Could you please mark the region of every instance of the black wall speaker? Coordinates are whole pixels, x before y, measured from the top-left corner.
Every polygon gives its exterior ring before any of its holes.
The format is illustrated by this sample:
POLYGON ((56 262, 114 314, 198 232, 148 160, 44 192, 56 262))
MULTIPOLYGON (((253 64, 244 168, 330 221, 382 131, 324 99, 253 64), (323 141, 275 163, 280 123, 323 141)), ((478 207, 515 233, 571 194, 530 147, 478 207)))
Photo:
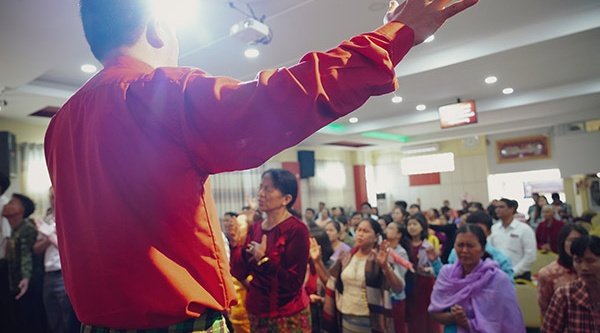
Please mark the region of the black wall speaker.
POLYGON ((17 159, 16 140, 15 135, 9 132, 5 131, 0 131, 0 172, 10 177, 16 176, 17 170, 17 159))
POLYGON ((300 170, 300 177, 305 178, 314 177, 315 173, 315 164, 314 151, 298 151, 297 153, 300 170))

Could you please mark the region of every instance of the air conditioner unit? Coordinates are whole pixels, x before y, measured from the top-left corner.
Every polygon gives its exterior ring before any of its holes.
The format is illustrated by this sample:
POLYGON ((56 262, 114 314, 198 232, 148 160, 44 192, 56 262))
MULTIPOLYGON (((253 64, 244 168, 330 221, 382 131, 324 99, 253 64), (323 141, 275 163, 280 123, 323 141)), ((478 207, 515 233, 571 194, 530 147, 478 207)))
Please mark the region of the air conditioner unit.
POLYGON ((428 144, 426 145, 402 146, 401 148, 401 152, 406 155, 422 154, 427 153, 431 153, 439 151, 439 145, 437 144, 428 144))

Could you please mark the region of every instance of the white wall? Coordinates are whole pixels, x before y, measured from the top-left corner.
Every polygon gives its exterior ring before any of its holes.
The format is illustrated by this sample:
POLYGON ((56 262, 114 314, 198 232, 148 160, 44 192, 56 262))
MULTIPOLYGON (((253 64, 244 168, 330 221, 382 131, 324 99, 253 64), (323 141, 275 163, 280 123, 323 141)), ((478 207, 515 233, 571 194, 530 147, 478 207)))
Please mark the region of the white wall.
POLYGON ((590 132, 588 133, 573 133, 555 137, 555 142, 554 146, 556 150, 556 157, 563 176, 568 176, 582 174, 595 174, 600 172, 600 132, 590 132))
POLYGON ((485 152, 485 138, 480 138, 478 145, 474 147, 468 148, 459 139, 440 143, 440 152, 453 152, 455 156, 455 171, 440 173, 440 185, 409 186, 409 177, 401 174, 400 159, 404 157, 399 149, 374 152, 373 164, 374 170, 375 184, 368 187, 369 191, 373 191, 386 193, 386 198, 388 202, 388 207, 393 207, 393 202, 397 200, 403 200, 410 204, 416 202, 420 197, 422 209, 435 208, 439 209, 442 205, 443 200, 449 200, 453 208, 460 208, 460 200, 477 201, 488 204, 487 183, 488 167, 485 152))
POLYGON ((573 175, 595 173, 600 171, 600 132, 593 132, 573 133, 555 136, 550 128, 521 132, 516 132, 505 134, 488 136, 489 144, 487 152, 490 174, 557 168, 561 170, 561 174, 563 178, 573 175), (545 135, 549 137, 551 152, 551 157, 547 159, 533 160, 520 162, 498 163, 496 155, 496 140, 509 139, 537 135, 545 135))

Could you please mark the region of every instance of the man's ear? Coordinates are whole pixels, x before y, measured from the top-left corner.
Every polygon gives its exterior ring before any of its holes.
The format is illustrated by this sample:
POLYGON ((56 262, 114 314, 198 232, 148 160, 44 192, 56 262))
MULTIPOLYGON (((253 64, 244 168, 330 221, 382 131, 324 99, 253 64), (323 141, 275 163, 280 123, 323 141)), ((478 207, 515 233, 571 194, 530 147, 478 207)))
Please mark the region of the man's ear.
POLYGON ((153 47, 159 49, 164 47, 165 43, 163 39, 164 33, 161 26, 159 21, 155 19, 150 19, 147 24, 146 31, 146 38, 149 44, 153 47))

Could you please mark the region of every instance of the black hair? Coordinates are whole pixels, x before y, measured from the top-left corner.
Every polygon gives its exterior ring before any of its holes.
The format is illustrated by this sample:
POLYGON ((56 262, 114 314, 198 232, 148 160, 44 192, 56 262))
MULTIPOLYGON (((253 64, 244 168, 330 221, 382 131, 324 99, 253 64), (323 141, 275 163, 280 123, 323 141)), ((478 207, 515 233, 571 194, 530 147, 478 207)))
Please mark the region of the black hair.
POLYGON ((362 214, 361 213, 357 211, 358 212, 355 212, 351 214, 351 218, 353 218, 355 216, 360 215, 362 218, 362 214))
POLYGON ((289 195, 292 197, 290 201, 286 206, 287 210, 294 216, 298 216, 298 213, 292 208, 297 198, 298 189, 298 185, 297 181, 296 176, 289 171, 284 169, 269 169, 263 173, 261 178, 268 176, 271 178, 274 187, 280 191, 284 195, 289 195))
POLYGON ((348 221, 346 217, 343 215, 341 215, 336 217, 335 216, 334 220, 339 223, 345 225, 347 225, 348 221))
POLYGON ((35 210, 35 205, 33 201, 28 197, 24 195, 15 193, 11 196, 16 199, 20 202, 24 209, 23 219, 24 217, 24 219, 29 217, 35 210))
POLYGON ((573 266, 572 256, 567 253, 565 249, 565 244, 566 240, 571 232, 575 231, 584 236, 588 235, 588 231, 583 227, 577 224, 573 224, 569 223, 564 225, 559 232, 557 239, 559 247, 559 253, 558 262, 563 266, 568 268, 572 268, 573 266))
POLYGON ((482 228, 476 224, 465 224, 457 229, 456 233, 457 239, 459 234, 463 234, 470 233, 474 234, 478 240, 484 252, 484 253, 481 259, 484 260, 487 258, 492 258, 490 254, 485 250, 487 241, 485 234, 482 228))
POLYGON ((447 217, 449 217, 448 213, 451 211, 451 208, 444 206, 440 208, 441 214, 447 217))
POLYGON ((224 215, 227 216, 233 217, 236 218, 238 217, 238 214, 235 212, 225 212, 224 215))
POLYGON ((417 214, 414 214, 409 217, 407 222, 413 219, 415 220, 421 225, 422 229, 420 237, 421 240, 427 239, 428 235, 428 224, 427 220, 424 215, 420 213, 415 213, 417 214))
POLYGON ((560 197, 559 193, 554 192, 554 193, 551 194, 551 196, 552 200, 557 201, 561 200, 560 199, 560 197))
POLYGON ((484 209, 484 208, 481 202, 470 202, 468 206, 469 207, 467 208, 472 207, 476 208, 479 211, 483 211, 484 209))
POLYGON ((412 204, 411 203, 410 208, 417 208, 419 211, 420 213, 421 209, 420 205, 416 204, 412 204))
POLYGON ((487 212, 489 216, 493 219, 498 219, 498 217, 495 210, 496 206, 492 203, 490 203, 490 204, 487 208, 487 212))
POLYGON ((406 210, 408 206, 406 201, 400 200, 399 201, 395 201, 394 204, 394 205, 403 209, 404 210, 406 210))
POLYGON ((0 195, 4 194, 11 184, 10 178, 6 175, 2 173, 0 173, 0 195))
POLYGON ((583 257, 585 251, 588 249, 596 256, 600 256, 600 238, 596 236, 585 235, 581 237, 574 240, 571 246, 571 253, 575 256, 579 257, 583 257))
POLYGON ((440 212, 435 208, 431 208, 431 209, 433 213, 435 218, 440 218, 440 212))
POLYGON ((518 203, 517 201, 506 198, 502 198, 499 200, 503 202, 510 208, 514 208, 514 209, 515 214, 518 208, 518 203))
POLYGON ((390 214, 387 214, 380 216, 379 219, 383 219, 385 221, 386 225, 386 226, 390 224, 390 223, 394 221, 393 220, 390 214))
POLYGON ((493 224, 492 218, 487 214, 482 211, 478 211, 469 214, 466 220, 466 223, 471 224, 479 224, 479 223, 483 224, 487 226, 489 231, 491 232, 491 231, 493 224))
POLYGON ((405 208, 404 208, 401 206, 397 206, 392 210, 392 214, 394 210, 399 209, 401 211, 402 215, 403 222, 405 223, 409 215, 405 208))
POLYGON ((360 206, 361 208, 366 205, 370 208, 372 208, 371 204, 368 202, 362 202, 360 206))
POLYGON ((341 228, 340 223, 334 220, 331 220, 327 222, 325 226, 330 223, 333 224, 334 227, 339 234, 341 232, 341 228))
POLYGON ((411 242, 410 236, 408 234, 406 226, 403 224, 393 221, 393 222, 389 223, 393 225, 397 228, 398 232, 402 235, 399 241, 400 246, 405 249, 408 253, 410 252, 412 247, 411 242))
POLYGON ((312 215, 316 215, 316 213, 314 209, 312 208, 306 208, 305 211, 310 211, 314 214, 312 215))
POLYGON ((345 215, 345 211, 343 207, 339 206, 335 206, 337 207, 332 207, 332 212, 334 209, 338 209, 339 210, 341 215, 345 215))
POLYGON ((316 240, 318 244, 321 248, 321 257, 323 262, 327 267, 331 256, 333 255, 334 251, 328 236, 324 230, 319 228, 320 229, 314 229, 310 230, 310 235, 316 240))
POLYGON ((132 45, 139 39, 143 32, 144 26, 148 20, 152 15, 152 10, 148 0, 80 0, 80 13, 85 36, 93 54, 100 61, 104 61, 111 51, 118 49, 119 47, 132 45))

